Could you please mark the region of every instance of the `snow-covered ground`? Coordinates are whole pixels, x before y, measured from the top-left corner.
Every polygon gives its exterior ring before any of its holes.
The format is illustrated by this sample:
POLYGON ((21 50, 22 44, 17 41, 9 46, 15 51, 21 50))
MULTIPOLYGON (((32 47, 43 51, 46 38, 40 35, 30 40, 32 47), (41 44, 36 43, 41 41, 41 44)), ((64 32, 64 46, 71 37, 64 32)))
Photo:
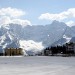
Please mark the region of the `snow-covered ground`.
POLYGON ((52 57, 38 56, 27 56, 25 57, 0 57, 0 75, 75 75, 75 57, 52 57))

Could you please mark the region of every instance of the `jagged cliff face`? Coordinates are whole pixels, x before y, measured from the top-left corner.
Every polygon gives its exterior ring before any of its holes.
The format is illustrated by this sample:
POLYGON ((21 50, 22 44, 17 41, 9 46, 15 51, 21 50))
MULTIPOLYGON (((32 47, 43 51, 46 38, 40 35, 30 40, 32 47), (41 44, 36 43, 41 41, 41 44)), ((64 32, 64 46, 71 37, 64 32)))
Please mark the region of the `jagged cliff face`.
POLYGON ((21 26, 23 25, 13 24, 5 25, 0 27, 0 52, 4 52, 2 51, 7 47, 21 47, 25 50, 24 51, 28 53, 28 52, 31 53, 35 53, 42 50, 44 47, 52 45, 62 44, 66 42, 69 42, 70 40, 73 41, 75 36, 75 32, 74 34, 75 30, 74 31, 75 27, 69 27, 64 23, 56 21, 53 21, 53 23, 48 25, 42 26, 44 25, 36 25, 38 26, 31 25, 33 26, 28 25, 24 27, 21 26), (73 36, 73 40, 72 38, 73 36))

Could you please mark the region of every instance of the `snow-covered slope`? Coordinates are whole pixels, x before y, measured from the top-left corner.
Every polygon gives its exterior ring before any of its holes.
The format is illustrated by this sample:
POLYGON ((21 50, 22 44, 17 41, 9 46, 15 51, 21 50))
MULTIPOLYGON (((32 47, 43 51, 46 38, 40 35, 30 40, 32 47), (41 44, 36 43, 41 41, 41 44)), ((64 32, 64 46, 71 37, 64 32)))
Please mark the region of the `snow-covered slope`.
POLYGON ((74 29, 72 27, 68 27, 65 23, 56 21, 53 21, 52 24, 47 25, 43 26, 45 25, 36 25, 36 26, 34 25, 30 26, 32 25, 28 25, 24 27, 24 26, 18 24, 14 24, 4 25, 0 27, 0 49, 1 53, 6 47, 21 47, 26 51, 24 52, 30 53, 34 53, 32 52, 36 53, 38 51, 42 50, 44 48, 53 44, 62 44, 66 42, 69 42, 73 36, 74 38, 75 36, 74 29))
POLYGON ((10 28, 5 27, 1 27, 0 30, 0 35, 1 33, 0 38, 0 52, 4 52, 2 51, 7 47, 16 47, 14 48, 19 47, 18 41, 16 36, 15 38, 15 34, 12 33, 9 29, 10 28))
POLYGON ((27 41, 23 40, 20 40, 19 43, 20 43, 20 47, 23 48, 24 52, 25 50, 24 54, 25 52, 30 55, 34 55, 38 53, 38 52, 42 52, 41 51, 44 47, 42 44, 42 42, 37 43, 39 42, 35 42, 31 40, 27 41))

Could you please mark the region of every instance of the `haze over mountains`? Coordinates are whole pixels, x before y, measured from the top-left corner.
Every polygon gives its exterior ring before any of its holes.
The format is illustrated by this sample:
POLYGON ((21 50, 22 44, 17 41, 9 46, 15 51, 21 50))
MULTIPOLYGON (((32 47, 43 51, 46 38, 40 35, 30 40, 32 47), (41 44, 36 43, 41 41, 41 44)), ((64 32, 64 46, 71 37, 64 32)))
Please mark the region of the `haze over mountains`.
POLYGON ((61 45, 67 42, 71 41, 75 41, 75 26, 70 27, 65 24, 66 23, 55 21, 54 20, 51 24, 45 25, 35 25, 37 26, 33 25, 28 25, 24 26, 17 24, 12 24, 4 25, 0 26, 0 52, 4 52, 3 51, 5 48, 14 47, 14 48, 19 47, 23 48, 25 53, 28 53, 26 54, 30 53, 32 54, 42 50, 44 48, 48 46, 60 44, 58 45, 61 45))

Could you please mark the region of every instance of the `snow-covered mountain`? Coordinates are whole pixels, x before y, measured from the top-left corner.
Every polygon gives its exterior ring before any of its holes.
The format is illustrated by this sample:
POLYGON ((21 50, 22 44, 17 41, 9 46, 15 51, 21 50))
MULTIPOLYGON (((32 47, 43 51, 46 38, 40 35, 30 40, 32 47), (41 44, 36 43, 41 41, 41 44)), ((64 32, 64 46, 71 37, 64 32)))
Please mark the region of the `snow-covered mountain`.
POLYGON ((10 48, 8 47, 15 47, 13 48, 19 47, 19 44, 17 40, 17 36, 16 38, 15 36, 10 30, 5 27, 1 27, 0 30, 0 52, 4 52, 3 51, 6 47, 10 48))
POLYGON ((74 31, 75 27, 75 26, 71 27, 66 26, 66 28, 60 39, 54 42, 52 45, 63 45, 65 43, 71 42, 75 42, 75 29, 74 31))
POLYGON ((66 42, 69 42, 73 36, 74 37, 75 37, 75 33, 73 32, 75 32, 74 27, 68 27, 65 23, 56 21, 53 21, 52 24, 46 25, 36 25, 36 26, 34 25, 30 26, 32 25, 28 25, 24 27, 24 26, 17 24, 12 24, 0 26, 0 52, 4 52, 2 51, 7 47, 22 47, 24 50, 24 52, 29 53, 35 53, 42 50, 44 48, 48 46, 58 44, 62 44, 66 42))

